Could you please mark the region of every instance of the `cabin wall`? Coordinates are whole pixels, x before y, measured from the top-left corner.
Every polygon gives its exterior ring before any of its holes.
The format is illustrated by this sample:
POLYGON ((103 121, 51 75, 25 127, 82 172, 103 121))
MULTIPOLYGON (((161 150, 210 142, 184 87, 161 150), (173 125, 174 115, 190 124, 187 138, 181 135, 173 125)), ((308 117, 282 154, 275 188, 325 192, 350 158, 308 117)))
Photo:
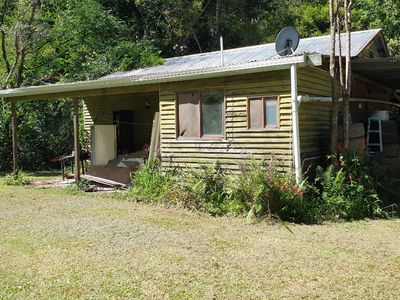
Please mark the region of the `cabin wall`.
POLYGON ((91 125, 107 125, 114 124, 113 116, 113 112, 121 110, 132 110, 134 117, 134 129, 132 133, 132 138, 134 141, 135 148, 140 149, 145 143, 149 143, 151 134, 153 115, 159 109, 158 98, 158 93, 135 93, 131 94, 115 95, 105 96, 89 97, 85 98, 83 110, 84 112, 84 128, 89 134, 91 125))
MULTIPOLYGON (((299 112, 300 146, 301 154, 302 158, 314 156, 319 154, 324 155, 328 154, 330 143, 330 134, 331 112, 332 106, 331 102, 304 102, 300 104, 299 112)), ((319 96, 330 97, 331 95, 330 74, 326 71, 321 69, 309 67, 310 68, 302 68, 298 70, 298 91, 299 95, 319 96)))
POLYGON ((241 76, 173 83, 168 83, 160 85, 160 112, 161 134, 161 149, 163 166, 198 167, 205 165, 213 164, 218 161, 224 168, 238 169, 238 162, 250 161, 252 158, 268 160, 273 159, 277 166, 283 170, 291 170, 293 165, 292 150, 291 106, 290 93, 290 70, 279 71, 241 76), (225 139, 193 139, 189 140, 177 139, 176 132, 176 116, 177 112, 176 97, 177 93, 187 91, 199 91, 207 89, 225 89, 225 139), (248 118, 247 97, 262 96, 276 96, 280 96, 279 107, 279 129, 267 130, 248 130, 248 118))

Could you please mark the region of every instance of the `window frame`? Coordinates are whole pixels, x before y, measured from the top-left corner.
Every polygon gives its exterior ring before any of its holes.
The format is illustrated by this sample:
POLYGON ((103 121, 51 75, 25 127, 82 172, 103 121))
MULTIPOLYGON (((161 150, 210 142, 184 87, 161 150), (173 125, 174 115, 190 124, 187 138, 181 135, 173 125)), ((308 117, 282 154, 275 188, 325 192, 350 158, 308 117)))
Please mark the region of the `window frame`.
POLYGON ((247 97, 247 130, 262 131, 275 131, 280 129, 280 96, 278 95, 267 95, 269 96, 263 95, 265 96, 255 96, 247 97), (255 99, 259 99, 261 98, 262 100, 262 123, 263 121, 262 127, 258 128, 252 128, 251 125, 251 116, 250 112, 251 112, 250 104, 251 100, 255 99), (276 100, 276 121, 277 119, 276 125, 266 125, 266 101, 268 101, 268 98, 275 98, 272 100, 276 100))
POLYGON ((175 134, 177 140, 220 140, 225 139, 225 120, 226 104, 225 89, 220 88, 208 88, 210 89, 192 90, 182 91, 176 92, 175 107, 176 130, 175 134), (199 128, 200 136, 196 137, 187 137, 179 135, 180 129, 179 106, 179 96, 182 94, 188 94, 191 93, 200 93, 199 102, 199 128), (223 92, 222 114, 221 112, 222 124, 222 131, 221 135, 204 135, 203 130, 202 117, 203 119, 202 98, 202 93, 205 92, 214 92, 212 91, 219 92, 223 92))

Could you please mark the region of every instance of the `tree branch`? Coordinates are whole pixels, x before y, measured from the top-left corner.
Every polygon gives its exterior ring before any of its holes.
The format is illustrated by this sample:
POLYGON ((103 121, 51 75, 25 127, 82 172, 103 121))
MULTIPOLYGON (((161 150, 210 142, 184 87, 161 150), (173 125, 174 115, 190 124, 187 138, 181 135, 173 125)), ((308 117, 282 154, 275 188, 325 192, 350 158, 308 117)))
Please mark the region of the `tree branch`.
POLYGON ((8 4, 8 0, 4 0, 3 5, 1 10, 2 12, 0 15, 0 26, 1 42, 1 46, 3 59, 6 67, 6 72, 9 73, 11 68, 10 63, 8 59, 7 51, 6 46, 6 35, 4 30, 3 27, 5 16, 7 12, 8 4))
POLYGON ((32 8, 28 23, 30 30, 26 38, 26 42, 21 50, 20 59, 20 61, 16 77, 16 86, 19 87, 22 85, 22 82, 24 67, 26 55, 26 50, 29 44, 29 42, 32 37, 34 31, 31 27, 33 23, 36 11, 37 6, 39 3, 39 1, 33 1, 31 7, 32 5, 32 8))

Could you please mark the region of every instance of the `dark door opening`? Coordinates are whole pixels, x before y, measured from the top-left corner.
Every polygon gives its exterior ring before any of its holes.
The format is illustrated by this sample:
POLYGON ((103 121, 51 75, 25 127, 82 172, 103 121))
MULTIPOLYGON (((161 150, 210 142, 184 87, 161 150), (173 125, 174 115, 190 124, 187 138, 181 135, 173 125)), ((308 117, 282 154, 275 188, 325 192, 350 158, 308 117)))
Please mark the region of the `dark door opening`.
POLYGON ((121 110, 119 111, 114 111, 113 115, 114 121, 116 125, 117 135, 117 153, 118 155, 131 153, 135 151, 134 138, 134 112, 130 110, 121 110))

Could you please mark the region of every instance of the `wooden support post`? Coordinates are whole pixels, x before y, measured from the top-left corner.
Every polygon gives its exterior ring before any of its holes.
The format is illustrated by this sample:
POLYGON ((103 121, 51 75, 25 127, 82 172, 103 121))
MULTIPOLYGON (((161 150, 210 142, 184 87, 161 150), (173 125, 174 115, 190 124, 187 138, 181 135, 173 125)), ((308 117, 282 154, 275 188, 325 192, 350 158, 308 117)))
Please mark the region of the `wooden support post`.
POLYGON ((17 139, 17 125, 16 106, 16 102, 12 101, 14 102, 11 102, 12 108, 11 116, 12 126, 12 145, 13 165, 13 173, 16 174, 17 174, 19 169, 18 158, 17 139))
POLYGON ((79 102, 77 98, 73 98, 73 114, 74 134, 74 157, 75 171, 74 169, 75 182, 81 181, 80 180, 80 147, 79 130, 79 102))

